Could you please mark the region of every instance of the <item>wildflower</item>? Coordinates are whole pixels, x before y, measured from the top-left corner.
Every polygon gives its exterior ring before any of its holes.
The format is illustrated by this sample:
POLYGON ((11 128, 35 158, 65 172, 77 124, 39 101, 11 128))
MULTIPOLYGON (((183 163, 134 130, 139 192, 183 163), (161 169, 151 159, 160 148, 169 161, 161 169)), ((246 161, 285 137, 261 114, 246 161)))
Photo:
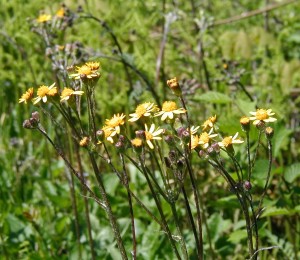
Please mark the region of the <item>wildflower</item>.
POLYGON ((140 153, 142 151, 143 141, 143 140, 139 138, 134 138, 136 139, 131 140, 131 143, 134 150, 135 151, 138 153, 140 153))
POLYGON ((196 134, 197 130, 201 127, 199 126, 191 126, 191 127, 190 131, 189 129, 187 129, 190 133, 192 135, 196 134))
POLYGON ((173 78, 167 81, 167 84, 176 96, 181 96, 182 94, 182 92, 180 86, 176 77, 173 78))
POLYGON ((145 131, 146 141, 147 143, 150 148, 150 149, 154 149, 154 147, 151 141, 152 140, 161 140, 162 138, 157 135, 159 135, 165 130, 163 129, 159 129, 159 126, 155 131, 155 125, 153 124, 151 124, 149 131, 147 125, 145 125, 145 131))
POLYGON ((52 16, 47 14, 43 14, 39 15, 39 17, 35 20, 39 23, 45 23, 51 20, 52 18, 52 16))
POLYGON ((249 117, 244 116, 240 119, 240 123, 243 131, 248 132, 250 129, 250 121, 249 117))
POLYGON ((211 117, 210 117, 202 124, 202 128, 204 132, 205 131, 211 128, 213 128, 214 124, 215 123, 217 118, 216 115, 211 117))
POLYGON ((66 8, 62 7, 56 12, 56 17, 60 18, 64 18, 65 13, 65 9, 66 8))
POLYGON ((156 112, 158 110, 157 106, 153 103, 149 102, 144 102, 146 103, 141 104, 136 107, 135 113, 129 114, 130 117, 133 117, 128 120, 128 121, 133 122, 138 120, 142 117, 150 117, 152 112, 156 112))
POLYGON ((88 137, 84 137, 80 140, 79 144, 80 146, 85 147, 87 146, 89 142, 89 138, 88 137))
POLYGON ((81 91, 74 91, 73 89, 69 88, 64 88, 61 94, 60 99, 61 102, 64 101, 70 100, 68 99, 73 95, 81 95, 85 92, 81 91))
MULTIPOLYGON (((109 126, 105 126, 100 130, 102 130, 104 131, 104 135, 105 139, 111 143, 114 143, 113 137, 117 134, 116 130, 113 128, 109 126)), ((100 141, 99 143, 101 143, 100 141)))
POLYGON ((191 135, 191 150, 195 149, 199 144, 199 136, 197 135, 191 135))
POLYGON ((270 122, 274 122, 278 119, 272 117, 275 113, 272 112, 272 109, 264 110, 266 109, 257 109, 256 112, 250 112, 251 116, 252 115, 254 116, 249 118, 250 120, 254 120, 253 124, 256 125, 261 121, 265 122, 266 123, 270 122))
POLYGON ((98 70, 100 66, 100 63, 98 62, 88 62, 82 66, 79 67, 77 66, 75 71, 78 73, 71 74, 69 77, 71 78, 78 79, 95 79, 100 77, 100 73, 96 70, 98 70))
POLYGON ((165 101, 162 106, 162 110, 154 115, 157 116, 162 116, 161 119, 163 121, 167 118, 172 119, 174 118, 174 114, 179 114, 186 113, 186 110, 182 108, 179 108, 178 110, 176 103, 172 101, 165 101))
POLYGON ((271 140, 274 134, 274 129, 271 127, 266 127, 265 130, 265 134, 268 140, 271 140))
POLYGON ((220 147, 224 147, 228 152, 233 154, 234 153, 233 144, 239 144, 244 142, 243 140, 237 139, 238 133, 237 133, 232 137, 233 136, 224 137, 222 141, 218 143, 220 147))
POLYGON ((113 128, 116 133, 119 134, 120 132, 120 125, 123 125, 125 123, 124 118, 127 116, 122 113, 121 116, 118 112, 118 114, 116 114, 110 119, 106 119, 106 126, 113 128))
POLYGON ((55 84, 54 82, 50 87, 43 85, 39 87, 37 91, 37 96, 39 97, 34 98, 34 105, 42 100, 45 104, 47 101, 47 96, 55 96, 57 93, 57 89, 55 86, 54 88, 55 84))
POLYGON ((29 88, 21 97, 19 100, 19 104, 20 103, 24 102, 25 104, 33 98, 33 94, 34 94, 33 88, 29 88))
POLYGON ((210 143, 211 139, 217 136, 217 134, 212 134, 212 128, 209 133, 205 132, 201 133, 201 135, 199 137, 199 143, 204 149, 208 148, 208 147, 210 143))

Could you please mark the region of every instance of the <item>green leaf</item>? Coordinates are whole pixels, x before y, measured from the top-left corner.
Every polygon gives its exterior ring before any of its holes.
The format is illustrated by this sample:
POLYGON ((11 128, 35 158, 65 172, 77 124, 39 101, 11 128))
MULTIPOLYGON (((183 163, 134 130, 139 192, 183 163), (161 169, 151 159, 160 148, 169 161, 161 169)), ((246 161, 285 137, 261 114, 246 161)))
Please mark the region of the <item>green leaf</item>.
POLYGON ((195 97, 195 100, 198 101, 203 101, 211 103, 222 104, 226 104, 231 102, 231 98, 229 96, 222 93, 217 92, 213 91, 209 91, 199 96, 195 97))
POLYGON ((284 177, 287 182, 290 183, 294 182, 300 175, 300 163, 295 163, 286 168, 285 172, 284 173, 284 177))
POLYGON ((24 229, 25 228, 25 224, 19 219, 15 216, 11 214, 8 214, 7 219, 8 225, 9 223, 10 230, 12 233, 16 233, 24 229))
POLYGON ((238 100, 235 100, 235 102, 239 109, 246 115, 248 115, 250 111, 256 111, 255 104, 255 102, 248 101, 240 99, 236 99, 238 100))
POLYGON ((280 149, 286 149, 286 147, 288 144, 290 140, 289 136, 292 132, 292 130, 288 129, 284 126, 281 125, 281 126, 275 128, 275 132, 274 136, 272 140, 274 145, 274 156, 276 157, 279 155, 280 149))
POLYGON ((232 232, 229 237, 228 240, 229 241, 233 243, 237 243, 246 238, 247 238, 247 234, 246 230, 237 230, 233 232, 232 232))
POLYGON ((289 215, 293 213, 294 212, 292 212, 285 208, 269 207, 271 208, 267 208, 262 215, 262 217, 272 216, 276 216, 289 215))

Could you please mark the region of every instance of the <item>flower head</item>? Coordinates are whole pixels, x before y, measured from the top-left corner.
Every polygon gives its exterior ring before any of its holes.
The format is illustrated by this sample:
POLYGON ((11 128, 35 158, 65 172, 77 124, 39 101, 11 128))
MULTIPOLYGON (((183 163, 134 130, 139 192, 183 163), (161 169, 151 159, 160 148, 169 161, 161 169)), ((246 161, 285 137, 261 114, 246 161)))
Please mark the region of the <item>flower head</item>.
POLYGON ((253 120, 254 120, 253 124, 256 125, 261 121, 268 123, 269 122, 273 122, 277 120, 276 118, 270 117, 276 114, 272 112, 272 109, 264 110, 266 109, 257 109, 256 112, 250 112, 251 115, 254 115, 248 119, 253 120))
POLYGON ((27 102, 31 100, 33 97, 34 92, 33 88, 29 88, 24 94, 23 93, 20 99, 19 98, 19 103, 25 102, 23 103, 27 104, 27 102))
POLYGON ((157 116, 162 116, 161 119, 163 121, 167 119, 167 118, 172 119, 174 118, 174 114, 179 114, 186 113, 186 110, 182 108, 177 108, 177 106, 175 102, 171 101, 165 101, 162 106, 162 110, 154 115, 157 116))
POLYGON ((214 124, 215 123, 217 119, 216 114, 215 116, 209 117, 202 125, 202 130, 205 131, 209 129, 213 128, 214 124))
POLYGON ((237 133, 233 136, 228 136, 224 138, 223 139, 222 141, 218 143, 220 147, 228 148, 229 147, 233 145, 234 144, 240 144, 244 142, 244 141, 237 138, 238 137, 238 133, 237 133))
POLYGON ((157 135, 160 135, 163 131, 164 133, 164 129, 160 129, 159 126, 155 131, 155 125, 153 124, 152 123, 149 130, 147 125, 145 125, 145 133, 146 141, 150 149, 154 149, 154 147, 151 141, 154 140, 161 140, 162 138, 157 135))
POLYGON ((80 140, 79 144, 80 146, 85 147, 87 146, 89 142, 89 138, 88 137, 84 137, 80 140))
POLYGON ((96 79, 100 77, 101 75, 97 70, 99 69, 100 65, 100 63, 98 62, 88 62, 83 65, 79 67, 77 66, 75 71, 78 73, 71 74, 69 77, 71 78, 78 79, 96 79))
POLYGON ((64 101, 70 100, 68 99, 73 95, 81 95, 85 92, 81 91, 74 91, 73 89, 69 88, 64 88, 61 94, 60 99, 61 102, 64 101))
POLYGON ((45 23, 51 20, 52 18, 52 16, 47 14, 40 14, 38 18, 35 20, 39 23, 45 23))
POLYGON ((211 141, 211 139, 217 136, 217 134, 213 134, 211 129, 209 133, 205 132, 201 133, 199 137, 199 143, 204 149, 208 148, 209 145, 211 141))
POLYGON ((129 114, 130 117, 133 117, 128 120, 128 121, 133 122, 138 120, 143 117, 150 117, 152 112, 156 112, 158 110, 157 106, 153 103, 149 102, 144 102, 146 103, 141 104, 136 107, 135 113, 129 114))
MULTIPOLYGON (((101 129, 104 133, 104 139, 105 139, 111 143, 114 143, 114 139, 113 138, 117 133, 115 129, 109 126, 106 126, 106 125, 101 129)), ((103 142, 99 141, 98 144, 102 143, 103 142)))
POLYGON ((191 150, 195 149, 199 144, 199 136, 197 135, 191 135, 191 150))
POLYGON ((56 12, 56 17, 60 18, 64 18, 65 14, 65 9, 66 8, 62 7, 56 12))
POLYGON ((47 96, 55 96, 57 93, 57 88, 55 87, 55 83, 53 83, 50 87, 43 85, 38 88, 37 93, 37 97, 33 99, 34 103, 35 104, 41 101, 42 100, 45 104, 47 101, 47 96))
POLYGON ((118 112, 118 114, 116 114, 110 119, 106 119, 105 125, 111 128, 118 134, 120 133, 120 126, 124 124, 125 123, 124 118, 127 116, 122 113, 121 116, 118 112))
POLYGON ((176 77, 173 78, 169 80, 167 80, 167 84, 169 87, 173 92, 176 96, 181 96, 182 94, 182 92, 180 86, 176 77))

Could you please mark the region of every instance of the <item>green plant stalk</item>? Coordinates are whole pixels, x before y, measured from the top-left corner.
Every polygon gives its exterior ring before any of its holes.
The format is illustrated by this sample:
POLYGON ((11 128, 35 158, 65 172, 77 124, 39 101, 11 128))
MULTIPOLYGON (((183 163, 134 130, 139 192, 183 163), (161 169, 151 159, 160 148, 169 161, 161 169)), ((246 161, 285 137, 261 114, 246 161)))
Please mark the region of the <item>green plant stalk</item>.
MULTIPOLYGON (((96 260, 96 255, 93 240, 91 224, 90 219, 89 205, 88 200, 86 196, 87 195, 87 191, 85 187, 82 185, 81 184, 83 194, 85 210, 85 215, 87 226, 88 234, 89 244, 91 251, 92 260, 96 260)), ((83 181, 84 180, 82 163, 81 161, 81 157, 79 152, 79 148, 78 144, 74 142, 75 149, 77 162, 78 162, 78 167, 80 175, 83 181)))
POLYGON ((251 177, 251 169, 252 169, 251 165, 250 150, 250 146, 249 131, 247 131, 246 134, 246 141, 247 145, 246 146, 247 154, 248 168, 247 179, 250 183, 251 177))
POLYGON ((181 259, 181 258, 175 244, 174 240, 173 240, 171 232, 169 228, 166 220, 159 200, 154 189, 150 180, 148 174, 141 156, 139 156, 139 161, 141 162, 141 166, 145 177, 147 181, 149 187, 151 191, 152 195, 154 199, 158 210, 161 217, 161 220, 167 235, 171 244, 171 246, 177 258, 177 259, 181 259))
POLYGON ((239 81, 236 81, 236 83, 242 90, 247 96, 250 100, 252 102, 254 102, 254 100, 250 94, 246 89, 244 85, 239 81))
POLYGON ((252 171, 256 160, 257 154, 258 156, 258 151, 260 143, 261 136, 262 132, 263 131, 259 130, 258 141, 255 151, 254 156, 251 163, 251 166, 249 179, 251 179, 252 171))
MULTIPOLYGON (((70 191, 72 206, 74 214, 76 238, 78 246, 79 259, 82 259, 82 250, 80 240, 80 235, 79 220, 79 216, 78 212, 76 196, 75 195, 74 178, 73 174, 70 174, 71 180, 68 179, 70 178, 67 178, 68 180, 70 191)), ((72 142, 70 133, 67 134, 68 138, 67 142, 68 142, 69 157, 70 159, 69 160, 72 165, 74 164, 73 158, 74 158, 72 145, 71 144, 72 142)))
POLYGON ((98 167, 95 159, 93 154, 89 150, 89 155, 90 159, 98 185, 105 208, 110 223, 116 240, 122 257, 122 259, 128 259, 126 252, 120 232, 114 215, 113 214, 107 195, 101 176, 101 174, 98 167))
POLYGON ((137 246, 135 230, 135 225, 133 208, 131 194, 129 188, 129 176, 128 176, 125 164, 124 158, 122 154, 120 154, 120 157, 122 162, 124 177, 124 184, 126 188, 129 205, 131 222, 132 238, 133 243, 132 248, 133 246, 132 252, 132 256, 134 260, 136 260, 137 252, 137 246))
POLYGON ((185 241, 179 223, 180 223, 179 220, 178 216, 175 202, 171 202, 170 204, 172 212, 174 217, 175 223, 177 230, 178 233, 180 237, 180 241, 181 249, 183 256, 184 259, 187 260, 189 259, 185 241))
POLYGON ((96 140, 96 126, 95 121, 94 106, 93 91, 91 86, 85 85, 86 94, 87 98, 88 109, 89 119, 89 128, 90 126, 89 132, 93 138, 93 140, 96 140))

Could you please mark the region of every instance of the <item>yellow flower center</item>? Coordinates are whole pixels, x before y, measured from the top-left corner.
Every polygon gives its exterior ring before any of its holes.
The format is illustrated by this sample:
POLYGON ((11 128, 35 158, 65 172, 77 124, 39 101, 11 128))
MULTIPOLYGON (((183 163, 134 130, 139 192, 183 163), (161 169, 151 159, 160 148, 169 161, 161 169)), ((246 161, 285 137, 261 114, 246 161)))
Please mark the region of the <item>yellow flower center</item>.
POLYGON ((207 135, 209 134, 205 132, 201 134, 199 140, 200 141, 202 141, 204 143, 208 143, 210 139, 209 135, 207 135))
POLYGON ((100 65, 100 63, 98 62, 87 62, 86 65, 87 66, 92 70, 95 70, 99 69, 100 65))
POLYGON ((145 131, 145 134, 146 140, 152 140, 153 139, 153 135, 149 132, 145 131))
POLYGON ((228 136, 230 137, 226 137, 222 140, 222 144, 223 143, 225 147, 227 147, 232 144, 232 137, 228 136))
POLYGON ((61 94, 61 98, 64 98, 72 95, 74 91, 73 90, 69 88, 65 88, 62 92, 61 94))
POLYGON ((135 113, 140 117, 144 115, 147 111, 144 105, 142 105, 144 104, 140 105, 136 108, 135 113))
POLYGON ((248 117, 243 117, 240 119, 240 123, 243 125, 245 125, 249 124, 250 120, 248 117))
POLYGON ((78 71, 78 74, 83 75, 81 74, 88 75, 92 74, 92 69, 88 66, 86 65, 82 65, 84 66, 79 67, 77 71, 78 71))
POLYGON ((165 102, 164 102, 162 107, 162 111, 166 112, 170 112, 173 111, 177 109, 177 106, 175 102, 171 101, 167 101, 165 102))
POLYGON ((39 97, 43 97, 46 96, 49 92, 50 91, 48 87, 43 85, 44 86, 39 87, 38 92, 37 90, 37 94, 39 97))
POLYGON ((256 118, 259 120, 264 120, 269 118, 269 117, 266 110, 264 109, 258 109, 256 113, 256 118))

